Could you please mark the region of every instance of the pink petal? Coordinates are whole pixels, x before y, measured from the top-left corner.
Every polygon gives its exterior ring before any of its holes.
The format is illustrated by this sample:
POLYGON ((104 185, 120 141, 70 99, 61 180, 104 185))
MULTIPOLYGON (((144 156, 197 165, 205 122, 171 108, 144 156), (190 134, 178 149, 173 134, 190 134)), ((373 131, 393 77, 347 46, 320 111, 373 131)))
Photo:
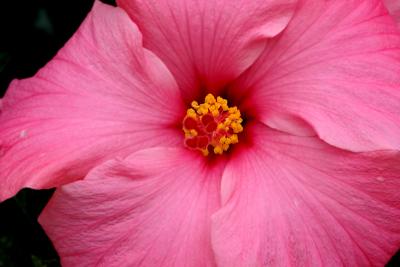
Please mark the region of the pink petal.
POLYGON ((385 4, 388 9, 390 13, 396 21, 399 26, 400 26, 400 1, 398 0, 384 0, 385 4))
POLYGON ((189 0, 118 0, 118 4, 125 9, 137 24, 143 33, 145 46, 156 53, 166 64, 175 77, 182 90, 186 100, 191 101, 201 94, 200 90, 218 90, 238 76, 253 63, 263 50, 267 39, 275 36, 283 30, 292 16, 297 0, 273 0, 269 1, 257 0, 250 1, 244 0, 209 0, 205 1, 189 0))
POLYGON ((91 171, 85 179, 58 189, 40 217, 40 222, 51 239, 61 258, 62 266, 152 266, 156 267, 181 266, 190 267, 215 266, 211 245, 210 234, 211 214, 219 208, 219 188, 223 165, 207 166, 203 156, 186 150, 155 148, 139 152, 122 161, 118 160, 109 161, 91 171))
POLYGON ((248 102, 241 104, 257 111, 255 116, 271 127, 304 136, 304 127, 299 134, 296 126, 288 126, 287 118, 294 122, 300 121, 307 122, 310 129, 314 129, 323 140, 338 147, 354 151, 366 151, 382 149, 400 149, 400 35, 398 30, 380 0, 326 1, 302 0, 295 16, 281 36, 272 40, 263 55, 235 85, 232 95, 238 98, 249 93, 248 102))
POLYGON ((400 246, 400 152, 353 153, 338 149, 328 145, 315 137, 299 137, 272 130, 263 125, 255 125, 251 133, 254 138, 254 146, 245 149, 227 164, 222 180, 222 208, 213 216, 212 239, 218 265, 232 267, 241 266, 383 266, 400 246))
POLYGON ((78 31, 56 57, 32 78, 24 80, 12 82, 2 102, 0 121, 0 200, 10 197, 22 187, 48 188, 83 178, 91 167, 105 160, 120 155, 127 155, 139 149, 160 145, 167 145, 181 143, 181 133, 176 133, 175 126, 183 114, 183 104, 175 81, 160 60, 150 52, 142 47, 141 35, 136 27, 122 10, 96 2, 94 8, 78 31))

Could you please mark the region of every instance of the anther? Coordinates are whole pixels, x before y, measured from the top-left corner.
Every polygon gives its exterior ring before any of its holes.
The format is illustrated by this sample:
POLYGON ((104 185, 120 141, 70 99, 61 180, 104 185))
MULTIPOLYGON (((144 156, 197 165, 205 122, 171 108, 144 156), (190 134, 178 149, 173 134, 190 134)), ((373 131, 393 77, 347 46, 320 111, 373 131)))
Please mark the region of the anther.
POLYGON ((216 99, 212 94, 208 94, 205 98, 204 103, 200 104, 196 101, 191 102, 191 108, 189 108, 183 121, 183 128, 185 135, 185 146, 190 149, 199 150, 206 156, 211 152, 215 154, 222 154, 229 149, 230 145, 239 143, 238 134, 243 131, 241 113, 237 107, 229 107, 227 100, 218 96, 216 99))

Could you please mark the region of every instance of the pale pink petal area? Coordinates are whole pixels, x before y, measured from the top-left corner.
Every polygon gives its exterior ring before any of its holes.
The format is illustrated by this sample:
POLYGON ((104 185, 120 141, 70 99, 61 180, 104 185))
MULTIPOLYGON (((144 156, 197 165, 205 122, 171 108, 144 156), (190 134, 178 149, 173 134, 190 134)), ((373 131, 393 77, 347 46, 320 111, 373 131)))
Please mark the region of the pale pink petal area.
POLYGON ((298 0, 255 0, 251 1, 243 0, 209 0, 205 1, 191 0, 120 0, 116 2, 132 17, 144 35, 144 45, 160 57, 166 64, 173 74, 180 86, 186 100, 191 101, 198 97, 202 90, 217 91, 237 77, 254 62, 263 50, 267 39, 275 36, 283 30, 292 16, 298 0))
POLYGON ((263 125, 256 125, 252 130, 254 145, 241 151, 227 164, 222 180, 222 208, 212 217, 212 239, 218 267, 270 266, 383 266, 400 246, 400 152, 376 152, 354 153, 332 147, 315 137, 298 137, 273 130, 263 125))
POLYGON ((207 165, 206 159, 202 155, 184 149, 164 148, 153 148, 138 152, 124 160, 113 160, 93 169, 85 179, 58 189, 41 215, 39 220, 58 251, 63 266, 103 266, 112 267, 126 266, 201 267, 216 266, 211 246, 211 216, 219 207, 220 185, 224 164, 207 165))
POLYGON ((323 1, 301 0, 296 14, 282 34, 269 42, 267 49, 251 69, 236 82, 231 93, 232 97, 242 101, 241 106, 244 112, 252 110, 254 116, 273 128, 299 135, 308 135, 312 129, 325 141, 335 146, 353 151, 369 151, 383 149, 400 149, 400 33, 380 0, 323 1), (308 123, 308 127, 300 127, 299 133, 297 125, 289 125, 300 121, 308 123))
POLYGON ((400 1, 398 0, 384 0, 385 4, 393 18, 394 18, 399 26, 400 26, 400 1))
POLYGON ((52 187, 84 177, 90 169, 100 162, 119 155, 127 155, 137 150, 162 144, 166 146, 182 143, 181 134, 175 127, 180 121, 184 111, 180 93, 173 78, 161 61, 153 54, 142 47, 141 34, 123 10, 96 2, 93 9, 78 31, 54 59, 36 74, 33 78, 13 81, 2 101, 0 120, 0 200, 10 197, 23 187, 43 188, 52 187))

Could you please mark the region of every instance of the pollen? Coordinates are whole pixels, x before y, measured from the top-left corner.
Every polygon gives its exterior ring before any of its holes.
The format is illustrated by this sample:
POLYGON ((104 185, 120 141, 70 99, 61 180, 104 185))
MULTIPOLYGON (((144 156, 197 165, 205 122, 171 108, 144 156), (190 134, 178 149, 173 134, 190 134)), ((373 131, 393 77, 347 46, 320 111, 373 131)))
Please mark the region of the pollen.
POLYGON ((185 136, 185 146, 193 150, 197 150, 202 152, 205 157, 212 153, 220 155, 229 150, 230 146, 239 142, 238 134, 243 131, 242 121, 243 122, 240 111, 236 106, 232 107, 228 107, 228 101, 221 97, 215 98, 213 94, 208 94, 205 98, 204 103, 200 104, 196 101, 191 102, 191 107, 187 110, 186 115, 183 121, 183 129, 185 136))

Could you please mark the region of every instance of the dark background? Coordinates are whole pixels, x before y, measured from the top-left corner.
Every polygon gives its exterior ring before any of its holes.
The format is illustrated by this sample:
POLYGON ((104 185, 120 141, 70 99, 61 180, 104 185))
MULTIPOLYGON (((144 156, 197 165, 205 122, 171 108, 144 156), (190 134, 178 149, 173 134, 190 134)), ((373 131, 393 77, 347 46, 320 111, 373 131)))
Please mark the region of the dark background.
MULTIPOLYGON (((0 98, 4 93, 10 81, 15 78, 24 78, 34 75, 38 69, 51 59, 76 30, 92 6, 93 0, 0 0, 0 98)), ((37 222, 37 218, 41 211, 52 194, 54 190, 43 190, 37 191, 28 189, 24 189, 16 196, 0 204, 0 267, 41 267, 60 266, 59 259, 51 243, 37 222)), ((387 266, 400 267, 400 253, 398 253, 387 266)), ((109 4, 115 4, 114 0, 106 0, 109 4)))

